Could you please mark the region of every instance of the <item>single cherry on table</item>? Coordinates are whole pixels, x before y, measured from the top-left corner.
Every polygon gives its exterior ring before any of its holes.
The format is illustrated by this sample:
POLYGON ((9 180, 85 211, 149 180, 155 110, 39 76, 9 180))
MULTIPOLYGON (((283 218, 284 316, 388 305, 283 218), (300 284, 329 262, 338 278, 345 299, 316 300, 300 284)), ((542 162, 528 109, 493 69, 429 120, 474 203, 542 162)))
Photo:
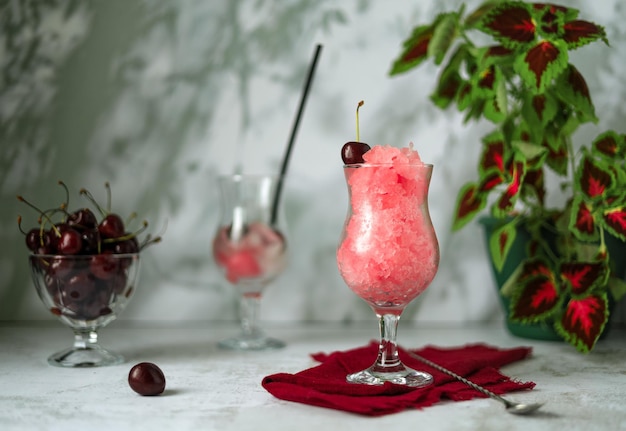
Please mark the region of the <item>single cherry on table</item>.
POLYGON ((128 382, 133 391, 143 396, 155 396, 160 394, 164 391, 166 382, 165 377, 161 369, 153 363, 149 362, 141 362, 132 367, 129 373, 128 382))

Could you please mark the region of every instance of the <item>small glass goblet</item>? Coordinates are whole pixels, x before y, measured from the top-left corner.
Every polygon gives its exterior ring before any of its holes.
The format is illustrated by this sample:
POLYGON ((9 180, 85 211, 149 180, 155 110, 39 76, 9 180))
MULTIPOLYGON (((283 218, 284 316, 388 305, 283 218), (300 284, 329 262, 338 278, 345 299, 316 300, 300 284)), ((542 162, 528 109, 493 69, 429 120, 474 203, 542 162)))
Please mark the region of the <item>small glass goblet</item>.
POLYGON ((241 333, 236 337, 224 340, 219 343, 220 347, 237 350, 260 350, 281 348, 285 345, 282 341, 266 336, 259 325, 259 311, 262 294, 265 289, 284 269, 287 262, 285 221, 280 208, 276 207, 274 197, 282 177, 265 175, 227 175, 219 177, 218 182, 221 193, 221 217, 213 242, 213 258, 228 282, 237 289, 240 295, 240 313, 241 333))
POLYGON ((398 322, 405 307, 428 287, 437 272, 439 261, 438 243, 428 210, 428 191, 433 165, 413 164, 357 164, 343 166, 348 188, 350 203, 337 251, 337 262, 340 273, 348 287, 369 304, 379 320, 380 340, 378 355, 372 367, 347 376, 348 382, 375 385, 380 385, 387 382, 414 387, 426 386, 432 383, 432 376, 426 372, 414 370, 404 365, 399 356, 396 342, 398 322))
POLYGON ((32 276, 38 295, 48 310, 74 331, 74 343, 71 347, 51 355, 48 359, 49 364, 62 367, 91 367, 112 365, 124 362, 123 355, 107 350, 98 344, 98 331, 116 318, 128 304, 136 289, 140 262, 138 253, 123 254, 71 255, 30 255, 29 260, 32 276))

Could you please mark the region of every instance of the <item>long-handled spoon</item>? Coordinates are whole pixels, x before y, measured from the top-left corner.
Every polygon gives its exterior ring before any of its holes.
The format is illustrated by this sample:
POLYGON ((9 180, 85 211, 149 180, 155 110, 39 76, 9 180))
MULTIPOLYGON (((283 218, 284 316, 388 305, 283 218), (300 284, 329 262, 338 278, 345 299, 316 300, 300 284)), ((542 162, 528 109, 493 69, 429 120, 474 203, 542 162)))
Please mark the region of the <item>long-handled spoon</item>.
POLYGON ((518 403, 513 402, 502 397, 449 370, 419 355, 409 351, 406 351, 410 356, 422 362, 439 371, 451 376, 487 396, 504 404, 507 411, 510 413, 518 415, 526 415, 531 414, 540 408, 544 404, 540 403, 534 403, 530 404, 518 403))

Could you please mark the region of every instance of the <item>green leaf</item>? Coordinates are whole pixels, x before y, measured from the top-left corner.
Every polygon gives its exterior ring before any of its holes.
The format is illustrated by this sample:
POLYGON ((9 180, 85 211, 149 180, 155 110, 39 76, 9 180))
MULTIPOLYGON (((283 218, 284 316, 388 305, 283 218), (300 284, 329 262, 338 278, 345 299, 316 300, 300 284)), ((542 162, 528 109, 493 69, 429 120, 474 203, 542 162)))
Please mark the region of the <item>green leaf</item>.
POLYGON ((558 138, 548 134, 543 137, 549 150, 549 154, 545 161, 546 164, 556 173, 562 176, 566 176, 568 172, 568 151, 566 143, 564 139, 558 138), (556 144, 557 148, 553 148, 556 144))
POLYGON ((547 153, 547 149, 543 146, 524 141, 513 141, 511 144, 515 149, 519 151, 524 158, 526 162, 537 158, 543 156, 547 153))
POLYGON ((502 110, 500 108, 495 97, 493 97, 485 101, 485 104, 483 114, 485 118, 497 124, 503 122, 506 118, 506 113, 502 110))
POLYGON ((500 111, 506 116, 508 115, 509 111, 507 93, 506 83, 504 79, 498 79, 496 83, 495 94, 495 103, 500 111))
POLYGON ((428 45, 427 56, 434 58, 434 63, 437 65, 441 64, 448 50, 459 33, 459 17, 457 13, 447 13, 442 15, 441 14, 439 21, 434 28, 431 40, 428 45))
POLYGON ((580 72, 573 65, 568 64, 566 69, 559 77, 556 82, 556 93, 558 97, 566 103, 571 105, 575 110, 581 113, 580 122, 591 122, 596 123, 598 120, 595 114, 595 110, 586 81, 580 72))
POLYGON ((626 295, 626 281, 620 278, 616 277, 610 277, 608 283, 609 290, 612 296, 616 302, 621 300, 624 295, 626 295))
POLYGON ((515 70, 525 82, 526 86, 538 93, 542 93, 551 84, 553 79, 557 78, 566 68, 568 64, 568 53, 565 44, 561 41, 554 41, 542 40, 528 49, 524 54, 519 56, 516 61, 514 66, 515 70))
POLYGON ((457 93, 456 102, 457 100, 457 109, 462 112, 469 108, 472 103, 472 87, 470 83, 464 80, 460 85, 460 87, 457 93))
POLYGON ((481 118, 485 109, 485 100, 483 99, 470 97, 469 104, 466 110, 466 114, 464 118, 464 124, 472 120, 477 120, 481 118))
POLYGON ((501 0, 490 0, 483 3, 476 9, 472 12, 465 18, 464 25, 466 28, 470 29, 478 25, 483 18, 493 9, 500 4, 501 0))
POLYGON ((495 268, 500 272, 505 264, 507 257, 515 240, 517 233, 515 222, 510 222, 496 228, 490 237, 489 244, 490 254, 495 268))
POLYGON ((529 94, 524 98, 522 108, 522 114, 530 129, 537 132, 544 129, 548 123, 554 119, 557 113, 558 105, 554 97, 547 93, 534 95, 529 94))
POLYGON ((520 262, 520 263, 502 285, 500 289, 500 293, 503 297, 508 298, 512 297, 519 280, 520 276, 522 275, 522 271, 524 267, 524 262, 520 262))

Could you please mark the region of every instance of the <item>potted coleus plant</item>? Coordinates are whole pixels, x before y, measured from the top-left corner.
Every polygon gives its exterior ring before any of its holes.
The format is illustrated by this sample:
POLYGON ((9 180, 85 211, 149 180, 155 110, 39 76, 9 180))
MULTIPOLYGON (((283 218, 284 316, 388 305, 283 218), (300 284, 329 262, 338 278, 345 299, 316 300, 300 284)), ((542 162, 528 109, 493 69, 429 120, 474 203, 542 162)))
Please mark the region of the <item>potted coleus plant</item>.
POLYGON ((433 22, 416 27, 392 66, 391 75, 405 73, 431 58, 441 69, 431 101, 442 110, 454 105, 465 114, 465 122, 489 120, 496 127, 482 139, 477 179, 464 185, 458 193, 453 229, 460 229, 489 207, 491 220, 488 242, 494 270, 499 273, 511 258, 513 247, 523 234, 525 250, 501 289, 508 305, 508 320, 517 324, 550 326, 555 334, 583 352, 590 352, 608 323, 611 305, 626 292, 626 284, 614 261, 618 254, 607 248, 608 237, 622 245, 626 238, 626 136, 611 130, 600 133, 590 144, 575 147, 572 137, 581 124, 598 121, 586 82, 579 70, 569 61, 569 51, 597 41, 608 43, 603 27, 578 18, 579 10, 559 5, 513 1, 488 1, 469 14, 465 9, 439 14, 433 22), (559 180, 561 193, 567 194, 566 204, 558 209, 549 203, 546 186, 549 171, 559 180), (484 46, 474 43, 477 37, 490 40, 484 46))

